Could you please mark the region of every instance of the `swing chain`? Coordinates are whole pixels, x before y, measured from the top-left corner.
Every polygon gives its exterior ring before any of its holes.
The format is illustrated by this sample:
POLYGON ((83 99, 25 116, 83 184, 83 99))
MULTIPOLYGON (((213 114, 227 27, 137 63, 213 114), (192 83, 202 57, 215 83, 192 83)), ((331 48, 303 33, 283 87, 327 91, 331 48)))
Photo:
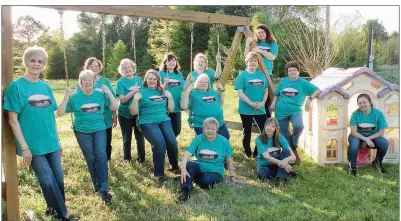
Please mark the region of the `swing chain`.
POLYGON ((131 46, 133 50, 134 62, 137 63, 136 60, 136 44, 135 40, 136 34, 136 18, 134 17, 130 17, 132 23, 131 40, 131 46))
POLYGON ((220 53, 220 49, 219 44, 220 44, 219 39, 220 41, 219 37, 220 31, 220 25, 218 24, 216 24, 217 36, 217 53, 220 53))
POLYGON ((192 22, 190 28, 191 41, 190 48, 190 53, 191 63, 190 62, 191 73, 193 70, 192 71, 193 67, 193 34, 194 26, 194 22, 192 22))
POLYGON ((64 11, 63 10, 59 10, 58 12, 60 15, 60 21, 61 41, 62 50, 63 50, 64 61, 66 76, 66 82, 68 88, 69 86, 69 78, 67 66, 67 61, 65 45, 64 39, 63 16, 64 11))
MULTIPOLYGON (((104 14, 102 15, 101 16, 101 20, 102 36, 102 53, 103 59, 102 57, 103 63, 103 73, 105 73, 106 65, 106 57, 105 53, 106 43, 106 21, 105 23, 106 15, 104 14)), ((104 74, 103 74, 104 76, 106 75, 104 74)))
POLYGON ((170 20, 167 19, 166 21, 166 25, 167 39, 167 53, 171 52, 170 51, 170 46, 171 48, 170 41, 171 41, 170 36, 170 32, 169 28, 170 24, 170 20))

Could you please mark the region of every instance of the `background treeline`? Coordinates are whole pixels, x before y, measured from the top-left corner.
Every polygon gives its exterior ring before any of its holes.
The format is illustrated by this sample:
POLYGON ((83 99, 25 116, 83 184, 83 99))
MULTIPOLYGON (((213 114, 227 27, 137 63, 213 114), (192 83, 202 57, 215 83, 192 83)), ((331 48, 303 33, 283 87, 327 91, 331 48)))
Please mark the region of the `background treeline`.
MULTIPOLYGON (((288 60, 298 60, 302 65, 302 75, 314 77, 326 68, 331 66, 347 68, 367 65, 368 55, 368 40, 369 26, 374 28, 374 67, 376 71, 399 70, 399 32, 388 34, 379 20, 369 20, 362 24, 355 25, 344 17, 341 31, 334 31, 326 32, 323 17, 325 7, 315 6, 169 6, 175 9, 199 11, 203 12, 250 17, 253 25, 260 23, 267 24, 273 33, 279 46, 279 55, 274 63, 274 74, 276 78, 285 76, 284 66, 288 60), (329 49, 329 53, 324 52, 329 49)), ((103 16, 90 13, 79 13, 77 20, 80 31, 65 41, 69 78, 76 78, 86 57, 94 56, 103 61, 103 47, 105 51, 105 75, 112 79, 120 78, 117 69, 120 59, 129 58, 137 62, 138 68, 137 75, 143 75, 148 68, 157 68, 166 52, 170 51, 177 55, 181 70, 185 76, 191 69, 191 22, 184 22, 111 15, 103 16), (105 30, 105 39, 102 38, 105 30)), ((21 76, 24 72, 21 57, 26 46, 37 45, 45 47, 49 55, 48 66, 43 77, 49 79, 65 79, 64 57, 62 49, 62 42, 60 30, 50 32, 48 28, 31 16, 23 16, 13 26, 13 48, 14 76, 21 76)), ((219 46, 224 62, 227 57, 228 51, 237 28, 230 26, 218 26, 206 24, 193 23, 193 56, 200 52, 204 53, 208 56, 209 67, 215 68, 215 55, 217 51, 217 34, 219 34, 219 46)), ((245 67, 243 51, 245 42, 245 37, 242 41, 229 77, 233 78, 245 67)))

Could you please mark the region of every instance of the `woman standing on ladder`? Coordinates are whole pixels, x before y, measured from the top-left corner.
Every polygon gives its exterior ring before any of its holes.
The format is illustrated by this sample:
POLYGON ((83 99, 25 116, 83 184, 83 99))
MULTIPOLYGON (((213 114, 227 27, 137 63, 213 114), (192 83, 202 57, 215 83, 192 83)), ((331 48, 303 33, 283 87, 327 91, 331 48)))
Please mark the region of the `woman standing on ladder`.
POLYGON ((40 47, 30 47, 25 50, 23 57, 23 64, 26 68, 26 74, 10 83, 5 93, 3 109, 8 112, 9 122, 15 137, 17 148, 17 154, 23 157, 24 163, 31 166, 38 180, 47 205, 46 214, 51 214, 54 212, 57 219, 64 220, 78 220, 80 219, 70 214, 65 204, 64 181, 64 175, 61 160, 61 147, 59 138, 57 134, 56 123, 54 113, 58 108, 57 104, 50 86, 39 79, 39 75, 43 72, 47 64, 48 55, 44 49, 40 47))
POLYGON ((171 120, 173 130, 176 137, 180 134, 181 128, 181 113, 180 104, 183 88, 185 82, 182 73, 178 70, 180 70, 180 65, 178 64, 177 57, 173 54, 169 52, 164 58, 160 66, 159 76, 160 76, 162 84, 162 88, 169 91, 172 94, 175 105, 174 112, 168 114, 171 120))
POLYGON ((106 125, 104 119, 104 113, 105 109, 110 109, 114 111, 118 108, 118 103, 113 94, 105 84, 101 86, 102 93, 94 89, 95 82, 94 73, 90 70, 83 70, 79 75, 79 84, 82 89, 71 95, 71 89, 66 87, 66 92, 57 114, 59 117, 66 113, 73 112, 74 116, 73 125, 73 129, 79 145, 86 161, 87 165, 94 187, 95 192, 98 192, 101 199, 107 203, 110 202, 112 196, 108 192, 108 170, 106 152, 106 125))
MULTIPOLYGON (((92 70, 95 76, 95 90, 102 92, 102 85, 106 85, 109 89, 115 98, 116 96, 110 82, 107 78, 100 76, 100 72, 103 70, 103 66, 100 60, 94 57, 89 57, 91 58, 87 58, 84 64, 83 69, 86 70, 92 70)), ((117 125, 117 115, 116 110, 112 111, 111 109, 107 109, 106 111, 105 109, 105 117, 106 129, 107 141, 106 150, 107 158, 108 162, 111 158, 112 146, 111 147, 112 137, 112 128, 115 128, 117 125)), ((81 89, 79 85, 77 87, 77 91, 81 89)))
POLYGON ((132 133, 133 129, 136 142, 137 150, 137 160, 140 164, 145 162, 145 142, 144 137, 138 127, 136 123, 138 115, 131 115, 129 108, 129 103, 131 103, 133 97, 139 90, 143 85, 142 79, 136 75, 136 64, 131 60, 126 58, 121 60, 118 68, 118 72, 123 76, 118 80, 116 89, 116 93, 120 101, 118 112, 118 117, 120 124, 123 140, 123 157, 126 162, 131 163, 131 149, 132 133))

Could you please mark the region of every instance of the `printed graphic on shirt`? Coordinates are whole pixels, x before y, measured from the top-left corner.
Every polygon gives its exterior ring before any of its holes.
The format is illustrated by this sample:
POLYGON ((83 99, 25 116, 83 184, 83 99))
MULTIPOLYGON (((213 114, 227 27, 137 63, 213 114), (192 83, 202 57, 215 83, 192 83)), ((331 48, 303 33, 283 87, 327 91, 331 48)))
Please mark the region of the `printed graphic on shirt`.
POLYGON ((268 149, 269 155, 273 157, 275 157, 279 155, 280 150, 281 149, 276 147, 272 147, 268 149))
POLYGON ((362 123, 358 124, 358 131, 369 132, 375 131, 376 127, 376 125, 369 123, 362 123))
POLYGON ((252 86, 262 86, 264 84, 263 80, 259 79, 251 79, 253 80, 249 80, 248 83, 252 86))
POLYGON ((291 97, 296 97, 299 93, 296 89, 292 88, 286 88, 284 89, 283 89, 282 93, 284 96, 291 97))
POLYGON ((40 108, 45 108, 51 105, 52 103, 52 101, 50 97, 46 95, 42 94, 34 94, 28 98, 28 104, 33 107, 40 108))
POLYGON ((214 160, 218 158, 218 153, 214 151, 210 150, 201 150, 199 153, 199 157, 204 160, 214 160))
POLYGON ((270 47, 264 46, 258 46, 259 48, 268 52, 270 52, 271 48, 270 50, 270 47))
POLYGON ((158 95, 154 96, 149 97, 150 100, 154 102, 161 102, 165 100, 165 96, 161 95, 160 96, 158 95))
POLYGON ((212 96, 208 96, 206 97, 202 97, 202 101, 208 103, 212 103, 216 101, 216 98, 212 96))
POLYGON ((100 111, 101 108, 99 104, 95 103, 90 103, 82 105, 80 109, 81 109, 82 112, 89 113, 94 113, 100 111))
POLYGON ((180 86, 181 84, 182 83, 178 80, 174 79, 169 79, 169 81, 168 85, 174 87, 180 86))

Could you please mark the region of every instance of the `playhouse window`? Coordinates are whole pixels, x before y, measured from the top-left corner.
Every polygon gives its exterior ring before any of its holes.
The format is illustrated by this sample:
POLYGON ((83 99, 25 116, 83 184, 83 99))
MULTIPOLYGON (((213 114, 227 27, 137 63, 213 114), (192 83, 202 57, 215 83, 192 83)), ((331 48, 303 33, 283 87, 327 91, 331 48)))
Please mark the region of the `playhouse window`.
POLYGON ((350 88, 354 85, 353 81, 352 81, 347 84, 343 86, 344 91, 345 90, 348 90, 350 88))
POLYGON ((398 115, 399 113, 399 107, 398 103, 394 102, 392 103, 388 106, 387 113, 387 114, 392 115, 398 115))
POLYGON ((326 112, 327 125, 329 126, 333 126, 338 125, 338 105, 336 104, 330 104, 327 109, 326 112))
POLYGON ((328 141, 327 140, 326 147, 326 160, 329 161, 333 161, 337 160, 337 148, 338 144, 337 140, 333 139, 332 139, 328 141))

